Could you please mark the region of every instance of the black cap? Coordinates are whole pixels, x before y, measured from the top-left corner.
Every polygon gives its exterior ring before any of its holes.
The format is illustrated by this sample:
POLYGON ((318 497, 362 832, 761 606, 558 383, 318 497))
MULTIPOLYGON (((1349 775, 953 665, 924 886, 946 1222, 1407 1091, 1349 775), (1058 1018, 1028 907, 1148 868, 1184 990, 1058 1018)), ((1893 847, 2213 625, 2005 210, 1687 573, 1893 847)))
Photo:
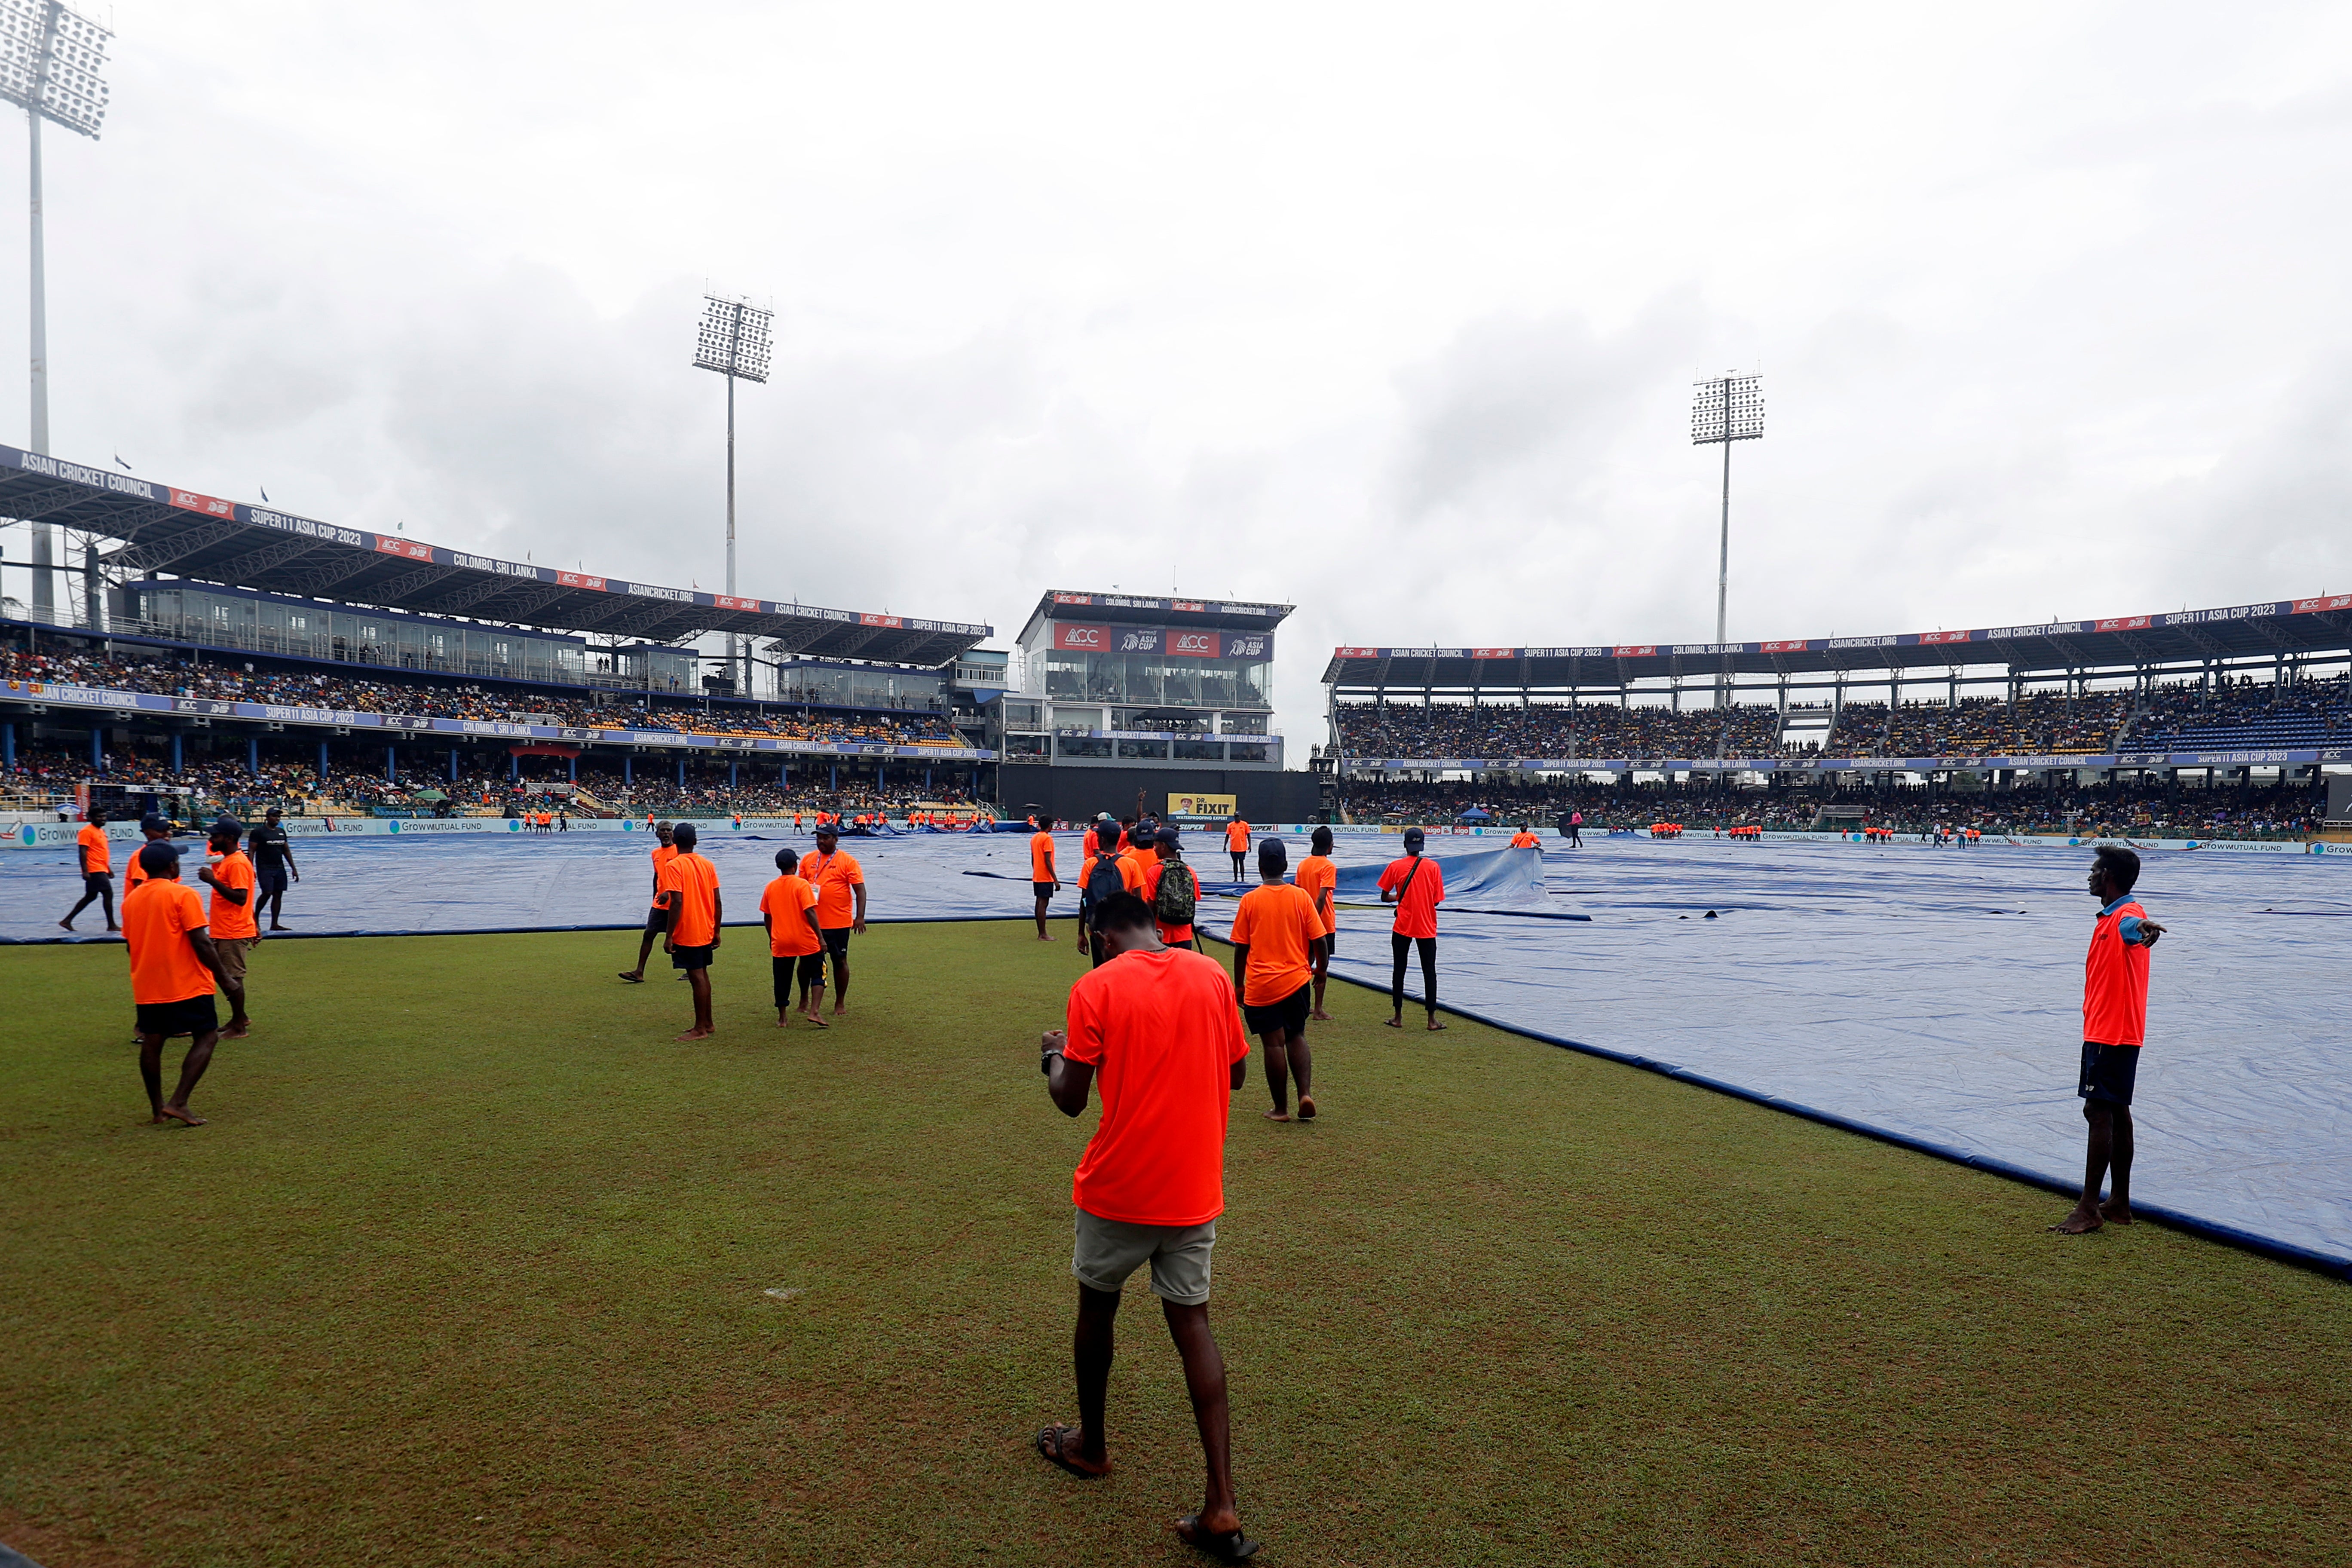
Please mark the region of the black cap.
POLYGON ((1173 826, 1162 826, 1156 831, 1155 841, 1158 845, 1172 847, 1181 847, 1181 833, 1173 826))

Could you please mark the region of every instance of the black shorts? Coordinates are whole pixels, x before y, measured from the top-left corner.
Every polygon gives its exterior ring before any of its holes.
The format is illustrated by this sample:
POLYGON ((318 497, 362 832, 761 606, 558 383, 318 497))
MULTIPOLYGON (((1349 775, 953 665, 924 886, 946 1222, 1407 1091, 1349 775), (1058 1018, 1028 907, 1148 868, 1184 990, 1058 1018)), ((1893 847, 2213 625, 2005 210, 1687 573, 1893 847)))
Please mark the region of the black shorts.
POLYGON ((820 935, 827 952, 839 957, 845 958, 853 928, 848 927, 835 928, 821 928, 820 935))
POLYGON ((1055 892, 1058 885, 1053 882, 1033 882, 1033 895, 1039 900, 1050 899, 1055 892))
POLYGON ((85 892, 89 894, 111 893, 112 882, 110 873, 85 873, 85 892))
POLYGON ((1278 1030, 1287 1034, 1304 1034, 1307 1021, 1311 1000, 1311 984, 1303 984, 1290 995, 1278 1002, 1257 1006, 1244 1005, 1242 1010, 1246 1029, 1250 1034, 1260 1036, 1278 1030))
POLYGON ((661 906, 656 906, 649 910, 644 930, 647 933, 657 933, 665 929, 666 909, 661 906))
POLYGON ((289 876, 284 868, 272 870, 257 870, 257 889, 259 896, 266 897, 285 894, 289 886, 289 876))
POLYGON ((2084 1100, 2086 1116, 2093 1101, 2128 1106, 2132 1103, 2140 1046, 2107 1045, 2086 1041, 2083 1045, 2077 1095, 2084 1100))
POLYGON ((218 1024, 214 995, 209 993, 201 996, 173 1002, 136 1005, 136 1029, 139 1034, 158 1036, 197 1035, 218 1030, 218 1024))
POLYGON ((708 970, 711 965, 715 943, 698 946, 677 945, 670 951, 670 959, 674 969, 683 971, 708 970))
POLYGON ((824 955, 821 952, 794 956, 772 956, 774 1001, 779 1011, 794 1005, 797 987, 809 987, 821 984, 824 979, 824 955))

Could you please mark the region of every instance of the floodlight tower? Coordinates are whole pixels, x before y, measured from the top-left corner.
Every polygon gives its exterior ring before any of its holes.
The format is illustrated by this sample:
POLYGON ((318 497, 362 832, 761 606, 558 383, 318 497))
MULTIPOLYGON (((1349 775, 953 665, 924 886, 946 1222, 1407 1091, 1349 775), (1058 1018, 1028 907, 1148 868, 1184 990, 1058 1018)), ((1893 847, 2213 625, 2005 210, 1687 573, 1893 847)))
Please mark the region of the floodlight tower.
MULTIPOLYGON (((0 0, 0 99, 26 109, 28 119, 30 238, 30 448, 47 455, 49 447, 47 374, 41 125, 44 119, 97 141, 108 106, 109 89, 98 75, 112 34, 54 0, 0 0)), ((49 525, 40 522, 34 531, 34 616, 54 619, 53 536, 49 525)))
MULTIPOLYGON (((731 599, 736 593, 735 383, 740 378, 764 384, 769 374, 772 312, 740 301, 707 295, 694 363, 695 366, 720 374, 727 378, 727 442, 725 592, 731 599)), ((750 689, 748 650, 731 632, 727 637, 729 676, 741 692, 750 689)))
MULTIPOLYGON (((1728 505, 1731 443, 1762 437, 1764 407, 1758 376, 1729 374, 1697 384, 1692 416, 1693 444, 1721 444, 1724 455, 1717 640, 1718 647, 1727 642, 1728 505)), ((1728 707, 1729 656, 1727 652, 1717 688, 1717 708, 1728 707)))

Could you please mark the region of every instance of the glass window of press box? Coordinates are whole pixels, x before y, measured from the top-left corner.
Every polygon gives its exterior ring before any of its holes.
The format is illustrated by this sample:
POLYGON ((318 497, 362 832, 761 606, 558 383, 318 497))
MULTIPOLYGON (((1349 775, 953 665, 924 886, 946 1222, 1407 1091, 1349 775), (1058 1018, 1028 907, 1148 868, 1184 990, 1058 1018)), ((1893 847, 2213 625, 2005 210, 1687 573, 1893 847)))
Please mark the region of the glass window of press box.
POLYGON ((1166 658, 1162 656, 1072 651, 1050 647, 1042 637, 1031 658, 1044 660, 1045 696, 1054 700, 1172 707, 1271 709, 1271 661, 1166 658))
POLYGON ((948 708, 946 684, 940 673, 883 667, 862 667, 808 662, 786 662, 776 668, 776 701, 943 713, 948 708))
POLYGON ((140 630, 169 639, 268 654, 482 677, 580 683, 585 679, 586 656, 583 639, 502 627, 457 623, 174 582, 131 584, 128 589, 140 630))

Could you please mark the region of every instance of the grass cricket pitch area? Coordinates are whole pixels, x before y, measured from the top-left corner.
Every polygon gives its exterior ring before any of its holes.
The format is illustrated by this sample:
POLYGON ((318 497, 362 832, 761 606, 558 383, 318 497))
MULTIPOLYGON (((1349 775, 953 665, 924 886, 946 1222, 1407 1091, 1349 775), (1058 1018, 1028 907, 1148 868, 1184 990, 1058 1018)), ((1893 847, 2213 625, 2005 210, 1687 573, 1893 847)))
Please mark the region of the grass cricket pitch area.
MULTIPOLYGON (((1080 1483, 1030 1451, 1038 1426, 1072 1417, 1069 1174, 1093 1122, 1052 1110, 1034 1058, 1078 966, 1065 920, 1047 946, 1023 923, 879 927, 856 946, 851 1018, 830 1032, 773 1028, 764 942, 730 930, 717 969, 719 1037, 677 1045, 689 1005, 657 954, 642 988, 614 980, 635 946, 624 933, 268 942, 254 957, 252 1039, 222 1043, 189 1131, 145 1126, 121 947, 16 948, 0 954, 13 1016, 0 1069, 6 1205, 0 1539, 54 1568, 230 1563, 1171 1563, 1199 1561, 1166 1531, 1202 1484, 1178 1363, 1141 1277, 1130 1282, 1108 1421, 1115 1475, 1080 1483)), ((1241 1510, 1267 1564, 2340 1562, 2352 1500, 2352 1292, 2320 1277, 2148 1225, 2069 1241, 2042 1233, 2066 1205, 2044 1193, 1458 1019, 1442 1035, 1380 1028, 1386 998, 1333 983, 1334 1023, 1314 1028, 1319 1122, 1268 1125, 1258 1067, 1235 1100, 1212 1313, 1230 1364, 1241 1510)))

